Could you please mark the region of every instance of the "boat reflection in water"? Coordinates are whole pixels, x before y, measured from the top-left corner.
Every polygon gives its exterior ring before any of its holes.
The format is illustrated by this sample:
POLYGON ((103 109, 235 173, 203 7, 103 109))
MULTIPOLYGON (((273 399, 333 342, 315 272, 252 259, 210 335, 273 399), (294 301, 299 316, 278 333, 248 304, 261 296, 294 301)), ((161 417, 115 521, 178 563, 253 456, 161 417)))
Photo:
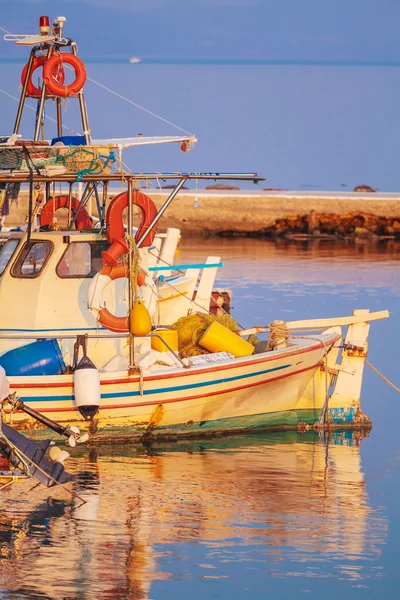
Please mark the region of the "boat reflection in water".
MULTIPOLYGON (((0 587, 12 597, 22 594, 54 598, 155 598, 153 586, 171 593, 174 580, 187 580, 196 598, 196 579, 224 579, 219 585, 230 587, 232 574, 243 568, 247 588, 251 578, 247 569, 264 570, 264 585, 267 577, 327 577, 351 580, 368 579, 379 569, 380 547, 386 541, 386 517, 370 506, 360 460, 359 433, 336 434, 328 440, 321 440, 313 431, 302 434, 289 432, 265 437, 260 435, 177 445, 169 449, 159 446, 137 450, 128 447, 83 451, 68 467, 77 474, 86 504, 59 502, 39 505, 29 512, 23 500, 7 504, 7 494, 0 495, 0 587)), ((204 597, 204 588, 200 585, 198 598, 204 597)))

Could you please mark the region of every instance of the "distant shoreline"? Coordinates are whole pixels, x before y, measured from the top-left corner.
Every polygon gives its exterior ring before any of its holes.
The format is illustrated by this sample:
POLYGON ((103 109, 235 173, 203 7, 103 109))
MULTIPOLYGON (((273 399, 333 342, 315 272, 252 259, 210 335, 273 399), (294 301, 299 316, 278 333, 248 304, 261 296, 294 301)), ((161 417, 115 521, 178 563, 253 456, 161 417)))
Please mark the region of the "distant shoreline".
MULTIPOLYGON (((212 66, 283 66, 306 67, 310 66, 321 67, 383 67, 396 68, 400 67, 400 60, 385 61, 345 60, 313 60, 305 59, 301 60, 281 59, 264 59, 228 58, 224 59, 216 58, 182 58, 172 57, 168 58, 154 57, 133 57, 140 59, 137 61, 131 61, 132 56, 116 57, 92 57, 84 56, 85 63, 92 64, 133 64, 137 66, 144 65, 167 65, 212 66)), ((0 56, 0 64, 25 64, 26 60, 21 57, 0 56)))

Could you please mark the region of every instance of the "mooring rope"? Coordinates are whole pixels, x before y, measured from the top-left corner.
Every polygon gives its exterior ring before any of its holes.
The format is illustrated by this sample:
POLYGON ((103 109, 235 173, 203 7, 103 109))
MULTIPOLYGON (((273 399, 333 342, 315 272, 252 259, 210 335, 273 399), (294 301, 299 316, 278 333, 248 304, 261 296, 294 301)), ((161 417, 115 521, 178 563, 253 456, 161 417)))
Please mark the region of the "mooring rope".
POLYGON ((110 88, 93 79, 94 78, 87 77, 87 80, 102 88, 118 97, 123 100, 156 118, 191 136, 195 135, 193 133, 181 127, 144 107, 126 97, 122 95, 110 88))
POLYGON ((367 360, 365 360, 365 363, 378 375, 389 385, 398 392, 400 392, 400 388, 395 385, 367 360))
POLYGON ((317 337, 308 336, 301 336, 290 334, 290 338, 300 339, 313 340, 319 342, 323 348, 324 352, 325 364, 325 400, 322 408, 321 409, 319 418, 318 422, 320 425, 324 425, 326 421, 326 417, 328 413, 329 407, 329 387, 328 358, 328 349, 326 345, 325 341, 317 337))

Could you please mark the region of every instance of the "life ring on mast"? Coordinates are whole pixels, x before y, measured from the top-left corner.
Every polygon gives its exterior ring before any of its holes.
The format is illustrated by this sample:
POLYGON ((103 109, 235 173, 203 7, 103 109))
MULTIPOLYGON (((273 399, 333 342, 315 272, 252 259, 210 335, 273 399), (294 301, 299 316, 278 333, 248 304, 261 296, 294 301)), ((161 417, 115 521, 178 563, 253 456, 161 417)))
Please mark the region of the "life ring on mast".
MULTIPOLYGON (((105 265, 95 276, 90 283, 88 291, 88 300, 90 310, 94 309, 97 313, 97 321, 104 327, 111 331, 119 333, 124 333, 129 331, 129 315, 124 317, 118 317, 110 312, 104 305, 103 296, 104 289, 108 286, 110 282, 119 278, 128 277, 128 265, 126 261, 114 266, 105 265)), ((156 307, 156 296, 153 289, 155 284, 151 278, 141 268, 136 276, 138 285, 142 294, 143 301, 149 304, 149 313, 153 317, 156 307), (150 292, 143 291, 143 287, 150 292)))
POLYGON ((58 97, 68 97, 77 94, 83 87, 86 81, 86 69, 84 63, 75 55, 68 53, 58 53, 51 56, 45 63, 43 69, 43 80, 46 86, 51 93, 58 97), (54 80, 52 75, 53 71, 63 65, 65 63, 71 65, 75 71, 75 80, 69 85, 63 85, 64 82, 60 83, 54 80))
MULTIPOLYGON (((39 98, 41 94, 41 88, 35 86, 32 80, 33 78, 34 71, 41 67, 45 64, 47 60, 45 56, 35 56, 33 60, 30 78, 27 85, 26 95, 29 97, 39 98)), ((63 85, 65 78, 65 73, 62 65, 58 64, 59 65, 54 66, 50 74, 50 79, 57 84, 63 85)), ((24 85, 27 74, 29 62, 24 67, 21 74, 21 84, 24 85)), ((48 86, 46 82, 46 92, 48 91, 48 86)), ((53 95, 47 93, 46 96, 53 95)))
MULTIPOLYGON (((47 201, 47 202, 44 206, 40 215, 40 227, 50 226, 53 221, 54 213, 61 208, 69 208, 70 204, 70 200, 69 195, 59 195, 47 201)), ((80 203, 76 197, 71 197, 71 209, 76 212, 79 208, 79 213, 76 215, 75 224, 77 230, 93 229, 93 223, 87 211, 83 206, 79 207, 80 203)))
MULTIPOLYGON (((125 231, 122 216, 124 209, 128 207, 128 192, 123 192, 115 197, 109 205, 106 216, 107 234, 107 239, 111 245, 107 250, 102 252, 103 265, 117 265, 119 258, 129 250, 125 238, 125 231)), ((148 228, 157 214, 157 209, 151 198, 142 192, 135 190, 132 194, 132 203, 140 209, 142 214, 142 220, 135 236, 136 243, 147 231, 147 234, 142 244, 142 247, 147 247, 152 245, 155 235, 155 230, 148 228)))

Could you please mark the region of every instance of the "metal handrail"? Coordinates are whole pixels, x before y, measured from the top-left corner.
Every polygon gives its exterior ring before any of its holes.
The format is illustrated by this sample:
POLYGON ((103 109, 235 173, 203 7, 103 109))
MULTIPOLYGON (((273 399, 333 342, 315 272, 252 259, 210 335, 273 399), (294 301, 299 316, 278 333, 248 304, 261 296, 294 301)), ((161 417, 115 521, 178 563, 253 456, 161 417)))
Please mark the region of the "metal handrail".
MULTIPOLYGON (((160 181, 175 180, 183 178, 187 180, 210 180, 219 181, 223 180, 242 181, 252 181, 255 183, 265 181, 264 177, 259 176, 255 173, 229 174, 207 173, 132 173, 123 172, 123 173, 100 174, 94 175, 87 174, 83 176, 81 182, 93 182, 124 181, 131 179, 136 182, 147 181, 160 181)), ((66 174, 48 177, 43 174, 34 176, 34 182, 69 182, 76 183, 76 173, 66 174)), ((0 182, 29 182, 29 173, 14 172, 0 174, 0 182)))
MULTIPOLYGON (((6 335, 2 334, 0 329, 0 340, 32 340, 55 339, 53 340, 73 339, 77 339, 77 334, 55 335, 44 334, 42 335, 33 333, 14 335, 6 335)), ((184 368, 190 367, 190 364, 186 364, 179 356, 179 355, 161 335, 155 333, 151 333, 141 336, 135 336, 139 338, 157 338, 161 340, 184 368)), ((112 333, 103 335, 83 333, 83 335, 89 339, 114 339, 127 338, 130 336, 126 333, 112 333)))

